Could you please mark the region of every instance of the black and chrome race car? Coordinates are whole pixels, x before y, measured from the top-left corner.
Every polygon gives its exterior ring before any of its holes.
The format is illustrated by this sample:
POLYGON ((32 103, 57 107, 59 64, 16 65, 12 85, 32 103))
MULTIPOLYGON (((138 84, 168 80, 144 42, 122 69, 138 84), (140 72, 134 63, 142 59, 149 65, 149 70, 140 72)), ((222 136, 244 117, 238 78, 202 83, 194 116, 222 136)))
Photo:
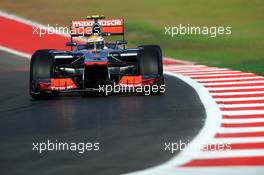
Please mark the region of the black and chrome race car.
POLYGON ((105 19, 105 16, 88 16, 86 20, 78 20, 72 21, 71 28, 71 40, 65 45, 71 47, 71 51, 66 51, 49 49, 43 50, 37 50, 32 56, 30 66, 30 95, 35 99, 41 99, 57 95, 61 93, 81 93, 85 95, 99 94, 106 95, 113 93, 134 92, 148 95, 153 94, 163 94, 165 90, 164 83, 162 55, 161 47, 154 45, 142 45, 135 48, 126 48, 127 43, 124 39, 124 19, 105 19), (110 43, 105 42, 104 37, 112 35, 122 35, 123 39, 110 43), (81 37, 84 39, 77 45, 76 37, 81 37))

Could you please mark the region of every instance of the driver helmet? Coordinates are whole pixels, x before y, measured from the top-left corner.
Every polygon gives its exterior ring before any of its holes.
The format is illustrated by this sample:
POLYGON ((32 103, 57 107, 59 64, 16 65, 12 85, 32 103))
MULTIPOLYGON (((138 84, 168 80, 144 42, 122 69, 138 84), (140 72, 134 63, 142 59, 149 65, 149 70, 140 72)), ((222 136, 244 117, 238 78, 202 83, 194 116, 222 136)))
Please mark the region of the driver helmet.
POLYGON ((95 35, 91 35, 93 36, 88 37, 86 44, 87 44, 87 49, 91 49, 98 50, 104 49, 105 42, 103 37, 101 36, 95 35))

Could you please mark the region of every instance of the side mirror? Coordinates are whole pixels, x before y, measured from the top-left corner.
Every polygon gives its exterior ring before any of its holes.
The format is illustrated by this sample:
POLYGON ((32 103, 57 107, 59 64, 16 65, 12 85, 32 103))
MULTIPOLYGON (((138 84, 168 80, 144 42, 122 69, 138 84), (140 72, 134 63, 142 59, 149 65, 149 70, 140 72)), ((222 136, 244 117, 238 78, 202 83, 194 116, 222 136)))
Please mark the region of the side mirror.
POLYGON ((128 44, 126 40, 117 40, 116 43, 118 45, 124 45, 128 44))
POLYGON ((70 47, 77 46, 77 43, 75 42, 66 42, 66 46, 72 46, 70 47))

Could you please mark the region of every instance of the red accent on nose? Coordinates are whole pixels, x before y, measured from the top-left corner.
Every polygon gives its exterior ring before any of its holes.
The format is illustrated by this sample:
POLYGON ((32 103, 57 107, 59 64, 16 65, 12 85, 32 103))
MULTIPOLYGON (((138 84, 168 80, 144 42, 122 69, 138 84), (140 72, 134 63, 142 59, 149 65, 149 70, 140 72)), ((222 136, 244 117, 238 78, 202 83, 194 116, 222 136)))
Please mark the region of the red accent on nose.
POLYGON ((96 62, 85 62, 86 67, 87 66, 96 65, 106 65, 109 63, 106 61, 100 61, 96 62))

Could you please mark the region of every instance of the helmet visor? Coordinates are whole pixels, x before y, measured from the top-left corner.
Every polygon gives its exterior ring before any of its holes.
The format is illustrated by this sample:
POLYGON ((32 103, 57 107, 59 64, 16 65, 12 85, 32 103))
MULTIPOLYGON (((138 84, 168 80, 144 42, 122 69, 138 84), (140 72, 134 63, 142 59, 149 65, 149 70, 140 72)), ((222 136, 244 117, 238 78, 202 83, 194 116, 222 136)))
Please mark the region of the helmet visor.
POLYGON ((87 43, 87 49, 103 49, 104 47, 104 42, 102 41, 98 42, 87 43))

